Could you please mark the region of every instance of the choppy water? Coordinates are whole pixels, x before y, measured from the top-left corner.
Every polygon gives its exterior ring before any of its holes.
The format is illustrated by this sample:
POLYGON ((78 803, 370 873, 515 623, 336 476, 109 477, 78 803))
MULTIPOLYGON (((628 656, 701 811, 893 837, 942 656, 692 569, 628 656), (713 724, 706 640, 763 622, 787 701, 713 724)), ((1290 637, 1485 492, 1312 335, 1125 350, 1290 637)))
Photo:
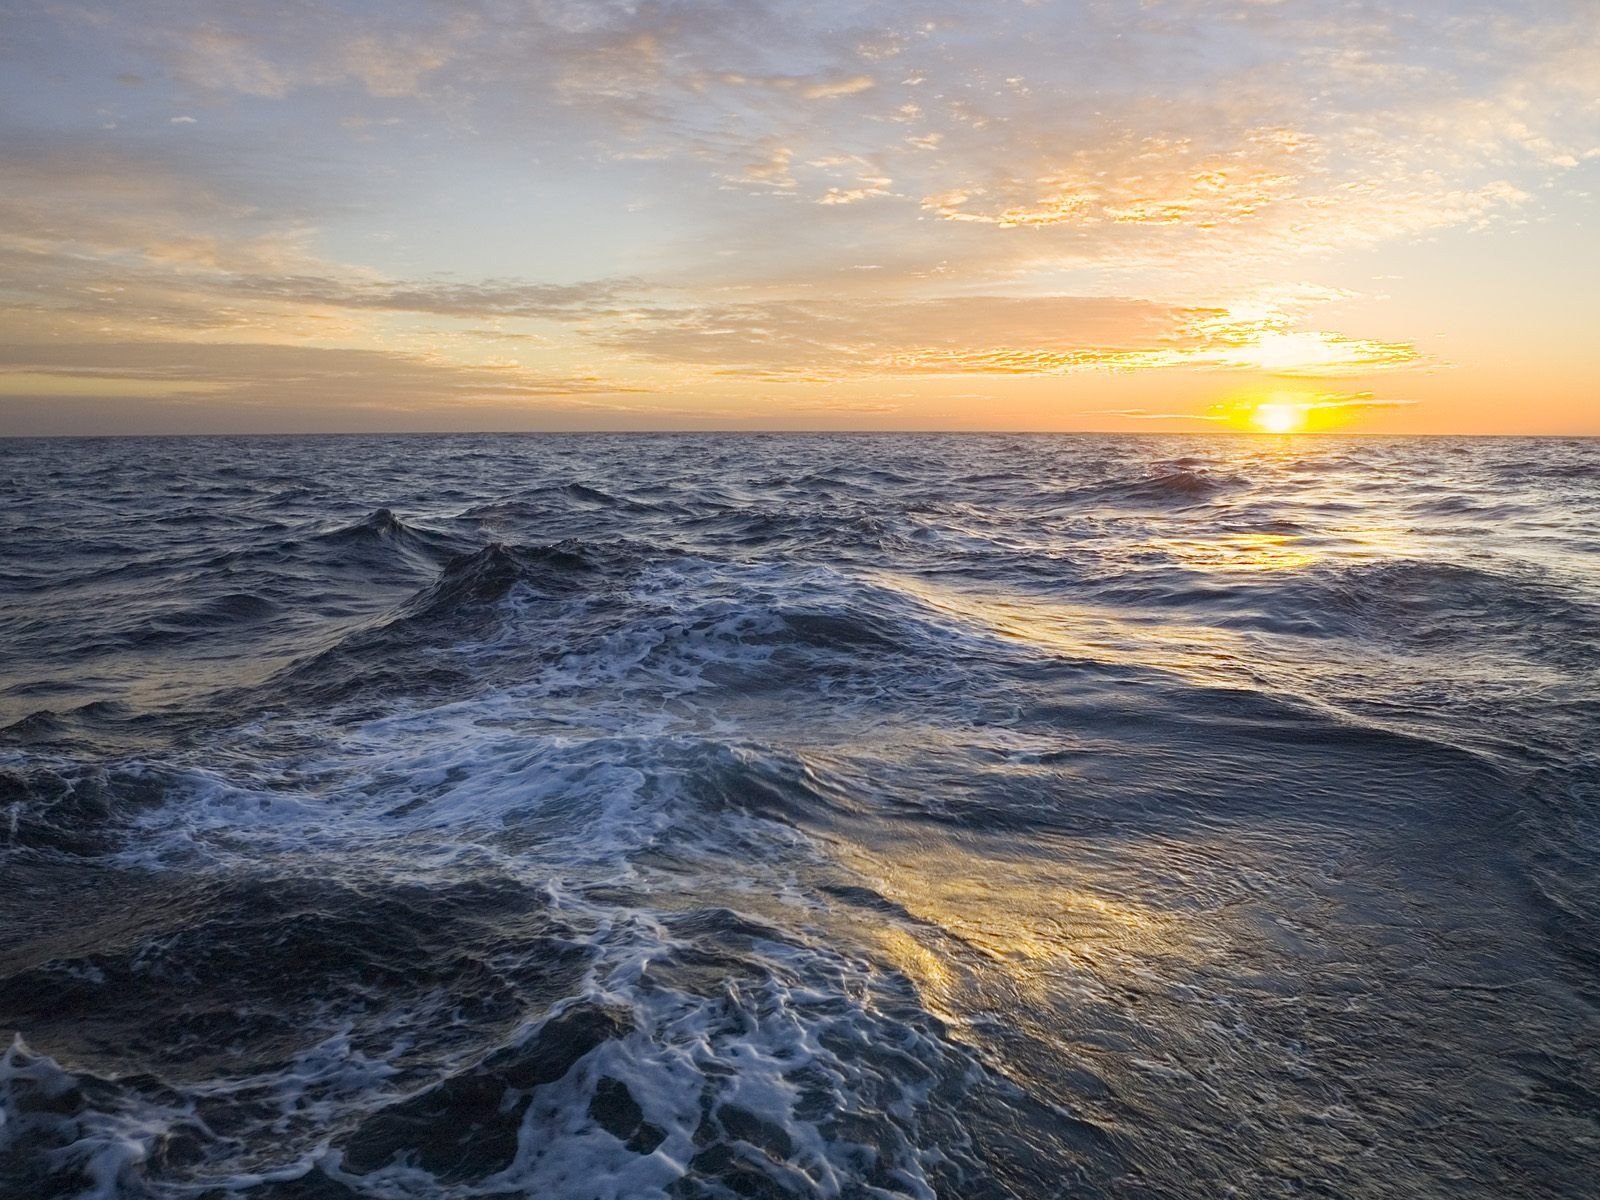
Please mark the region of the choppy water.
POLYGON ((0 442, 0 1027, 19 1035, 0 1065, 0 1194, 9 1197, 770 1197, 1589 1196, 1600 1165, 1600 442, 1024 437, 584 436, 0 442))

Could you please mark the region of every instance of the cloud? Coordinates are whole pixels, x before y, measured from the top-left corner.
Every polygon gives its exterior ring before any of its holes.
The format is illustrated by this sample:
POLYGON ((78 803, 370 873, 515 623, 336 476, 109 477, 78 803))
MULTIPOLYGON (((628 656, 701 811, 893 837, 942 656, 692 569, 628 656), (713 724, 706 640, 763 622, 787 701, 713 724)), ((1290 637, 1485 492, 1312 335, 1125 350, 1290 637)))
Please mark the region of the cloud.
POLYGON ((793 149, 783 145, 770 143, 756 148, 757 156, 735 167, 732 172, 724 176, 728 181, 771 188, 780 191, 791 191, 798 185, 790 168, 795 156, 793 149))
MULTIPOLYGON (((1368 278, 1360 251, 1557 216, 1600 147, 1600 26, 1577 0, 1519 9, 1482 0, 1407 11, 1331 0, 1238 6, 1189 0, 1114 0, 1092 5, 899 0, 801 6, 739 0, 476 0, 284 6, 260 0, 196 9, 178 0, 21 8, 7 34, 18 50, 0 87, 0 316, 13 340, 81 345, 220 341, 381 354, 389 347, 522 341, 555 381, 654 370, 686 394, 705 380, 820 381, 888 375, 1032 376, 1177 367, 1295 377, 1347 376, 1426 363, 1418 312, 1367 308, 1356 335, 1312 316, 1327 294, 1254 296, 1265 282, 1368 278), (44 109, 58 79, 70 83, 77 108, 44 109)), ((279 359, 232 355, 272 379, 279 359)))
MULTIPOLYGON (((288 271, 314 261, 306 250, 315 180, 287 178, 267 165, 218 163, 204 134, 197 131, 160 146, 127 147, 110 135, 62 137, 45 144, 34 138, 13 138, 0 154, 0 172, 9 184, 0 197, 0 247, 52 256, 65 268, 89 255, 247 271, 288 271)), ((322 203, 337 203, 335 194, 324 194, 322 203)))
POLYGON ((860 74, 843 79, 817 82, 805 87, 802 94, 810 100, 832 99, 859 94, 874 87, 876 82, 871 76, 860 74))
POLYGON ((1133 420, 1182 421, 1194 421, 1208 423, 1220 423, 1231 419, 1220 412, 1166 412, 1137 408, 1130 409, 1094 409, 1084 410, 1083 415, 1090 416, 1110 416, 1133 420))
POLYGON ((340 45, 336 61, 340 69, 362 84, 370 95, 383 98, 413 96, 421 93, 429 76, 448 63, 454 51, 447 44, 414 37, 388 39, 361 33, 340 45))
POLYGON ((817 200, 818 205, 832 206, 853 204, 869 198, 885 196, 890 194, 885 186, 872 185, 850 188, 832 187, 817 200))
POLYGON ((249 179, 230 179, 179 159, 129 155, 114 147, 89 144, 0 154, 0 170, 14 186, 0 200, 0 309, 13 322, 26 313, 39 321, 53 317, 69 337, 98 329, 102 338, 136 331, 267 328, 294 339, 311 333, 307 323, 334 313, 411 313, 453 318, 510 318, 569 321, 602 316, 636 300, 641 286, 637 280, 616 279, 557 284, 514 279, 390 279, 366 269, 328 261, 314 252, 315 229, 292 195, 249 179))
POLYGON ((528 371, 514 364, 470 364, 415 354, 377 350, 264 344, 179 342, 53 343, 0 343, 0 389, 12 395, 25 386, 49 395, 51 380, 58 386, 91 384, 102 394, 114 396, 131 384, 145 391, 167 384, 186 403, 269 405, 308 399, 332 407, 408 408, 418 405, 443 405, 611 395, 641 390, 588 375, 556 377, 528 371))
POLYGON ((340 12, 337 6, 301 9, 287 22, 270 6, 246 3, 215 11, 201 24, 191 24, 184 9, 158 3, 151 7, 148 24, 127 29, 130 41, 147 43, 153 55, 166 61, 179 81, 202 91, 281 99, 300 89, 357 86, 377 99, 422 95, 430 77, 466 47, 472 23, 461 19, 427 20, 411 25, 397 20, 386 26, 340 12))
POLYGON ((244 277, 228 285, 232 295, 349 309, 435 314, 440 316, 480 318, 490 316, 569 320, 615 314, 640 285, 634 280, 602 280, 565 284, 490 279, 477 282, 365 280, 312 275, 275 277, 262 275, 244 277))
POLYGON ((970 296, 889 302, 857 301, 784 301, 688 309, 656 308, 598 334, 607 345, 654 358, 776 380, 818 381, 864 375, 970 374, 1003 375, 1058 375, 1090 369, 1123 370, 1181 367, 1252 371, 1289 377, 1351 374, 1411 365, 1422 357, 1409 342, 1383 342, 1300 328, 1292 311, 1259 303, 1242 308, 1181 306, 1140 299, 1058 296, 1030 297, 970 296))
POLYGON ((282 97, 290 85, 290 79, 283 70, 262 54, 252 38, 209 21, 172 40, 171 49, 174 70, 180 79, 203 89, 237 91, 248 95, 282 97))
MULTIPOLYGON (((266 0, 243 0, 193 25, 190 5, 155 0, 131 23, 111 7, 80 7, 80 23, 132 55, 128 67, 163 61, 191 88, 278 101, 333 88, 354 89, 378 101, 414 101, 413 123, 442 125, 510 153, 592 144, 610 161, 673 163, 653 182, 705 207, 735 202, 694 196, 696 178, 747 184, 776 198, 804 189, 834 209, 877 195, 872 185, 808 179, 795 163, 862 153, 909 198, 862 217, 904 237, 922 213, 974 228, 962 241, 961 266, 992 262, 998 271, 1041 256, 1138 270, 1153 261, 1280 257, 1289 247, 1317 253, 1502 218, 1537 202, 1541 173, 1567 171, 1600 141, 1587 83, 1600 68, 1600 31, 1576 2, 1521 15, 1487 4, 1456 5, 1425 20, 1319 0, 1230 11, 1188 0, 1117 0, 1100 6, 1002 5, 997 13, 945 0, 868 0, 839 12, 709 0, 660 5, 472 0, 443 8, 399 2, 380 14, 330 3, 287 23, 266 0)), ((770 216, 792 228, 809 218, 785 209, 770 216)))
POLYGON ((1249 221, 1296 194, 1296 186, 1315 170, 1318 156, 1311 139, 1285 128, 1249 130, 1238 145, 1222 151, 1204 149, 1188 138, 1144 137, 1073 152, 1068 160, 1028 184, 960 189, 925 198, 921 206, 947 220, 976 222, 1004 228, 1096 224, 1189 225, 1206 229, 1249 221))

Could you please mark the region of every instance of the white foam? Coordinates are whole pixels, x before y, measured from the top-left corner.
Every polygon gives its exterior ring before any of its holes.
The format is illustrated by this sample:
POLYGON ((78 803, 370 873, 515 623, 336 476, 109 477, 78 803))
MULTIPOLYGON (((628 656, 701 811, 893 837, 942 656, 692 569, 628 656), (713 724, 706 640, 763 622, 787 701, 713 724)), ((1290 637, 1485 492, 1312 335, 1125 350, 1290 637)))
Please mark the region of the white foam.
MULTIPOLYGON (((428 1010, 392 1014, 396 1036, 385 1051, 347 1023, 303 1050, 278 1072, 221 1077, 188 1086, 176 1108, 126 1098, 122 1108, 80 1115, 69 1153, 99 1198, 138 1175, 160 1139, 210 1104, 266 1113, 232 1145, 213 1139, 185 1182, 149 1184, 157 1194, 185 1195, 208 1185, 237 1190, 302 1173, 313 1164, 369 1195, 432 1198, 500 1193, 663 1198, 701 1149, 695 1131, 727 1105, 788 1149, 776 1154, 726 1131, 716 1135, 733 1153, 801 1195, 891 1195, 860 1184, 863 1163, 880 1154, 900 1196, 933 1197, 928 1168, 946 1149, 920 1148, 915 1122, 935 1080, 981 1071, 967 1053, 938 1035, 883 1012, 887 1000, 906 1008, 905 986, 865 960, 811 942, 801 931, 717 948, 741 956, 744 968, 715 991, 666 984, 653 968, 693 949, 665 912, 590 898, 597 886, 630 881, 665 904, 693 905, 698 868, 721 893, 743 889, 803 905, 793 873, 824 854, 796 824, 743 810, 735 781, 795 766, 781 749, 738 737, 725 692, 708 698, 713 672, 758 681, 793 638, 783 612, 838 587, 833 573, 742 569, 720 599, 715 578, 735 568, 689 560, 647 570, 630 586, 628 618, 582 635, 592 598, 555 602, 518 587, 500 605, 501 622, 488 635, 435 652, 484 667, 529 663, 527 640, 572 625, 571 647, 537 659, 519 679, 447 701, 399 697, 381 717, 266 715, 219 742, 162 760, 118 763, 164 780, 166 800, 127 819, 108 862, 135 870, 336 877, 410 883, 458 880, 483 867, 539 889, 592 956, 584 984, 562 1004, 586 1002, 627 1013, 632 1032, 598 1046, 563 1078, 539 1090, 522 1123, 515 1160, 495 1178, 450 1186, 403 1162, 357 1178, 341 1171, 338 1140, 360 1120, 428 1084, 409 1074, 403 1093, 398 1066, 428 1010), (601 1079, 620 1080, 664 1139, 650 1154, 634 1153, 589 1115, 601 1079), (870 1147, 824 1129, 842 1114, 879 1132, 870 1147), (647 866, 647 850, 670 847, 673 869, 647 866)), ((830 716, 845 726, 860 717, 836 694, 830 716)), ((45 1071, 18 1049, 6 1061, 11 1071, 45 1071)), ((440 1059, 434 1081, 473 1063, 440 1059)), ((530 1036, 550 1014, 538 1012, 517 1036, 530 1036)))

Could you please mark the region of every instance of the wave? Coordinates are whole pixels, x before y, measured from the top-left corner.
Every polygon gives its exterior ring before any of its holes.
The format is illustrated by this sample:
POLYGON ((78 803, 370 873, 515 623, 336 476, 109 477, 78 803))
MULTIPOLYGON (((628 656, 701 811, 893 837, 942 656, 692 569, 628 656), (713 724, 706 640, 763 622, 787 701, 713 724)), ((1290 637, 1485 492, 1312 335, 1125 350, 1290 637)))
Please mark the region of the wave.
POLYGON ((457 552, 459 543, 445 534, 403 521, 389 508, 378 508, 359 521, 315 534, 311 540, 316 543, 341 547, 345 550, 385 548, 425 558, 438 559, 457 552))
POLYGON ((51 1058, 31 1053, 19 1035, 0 1059, 0 1163, 0 1187, 15 1196, 73 1196, 81 1200, 114 1200, 130 1192, 122 1186, 149 1164, 184 1158, 183 1150, 204 1135, 203 1127, 188 1113, 172 1106, 170 1093, 143 1097, 108 1080, 66 1072, 51 1058))
POLYGON ((208 634, 224 633, 236 635, 244 628, 270 621, 283 611, 280 604, 267 596, 253 592, 233 591, 213 596, 174 611, 158 612, 130 627, 114 633, 118 644, 137 649, 161 644, 190 643, 208 634))
POLYGON ((568 591, 584 586, 583 578, 599 572, 599 555, 574 539, 548 546, 519 547, 494 542, 478 550, 453 557, 444 565, 438 580, 401 606, 400 613, 405 619, 417 620, 459 615, 465 609, 503 599, 518 585, 545 594, 568 591))
MULTIPOLYGON (((31 759, 0 767, 0 850, 93 858, 111 850, 116 827, 138 812, 161 804, 167 794, 167 784, 161 773, 127 767, 109 768, 65 763, 52 767, 31 759)), ((28 729, 17 732, 36 736, 37 730, 28 729)))
MULTIPOLYGON (((176 1066, 179 1083, 61 1066, 16 1044, 0 1066, 0 1184, 41 1193, 176 1194, 207 1186, 246 1194, 275 1181, 308 1180, 363 1196, 479 1194, 484 1188, 558 1195, 579 1179, 612 1178, 620 1195, 666 1194, 685 1173, 709 1186, 785 1197, 841 1190, 864 1170, 896 1193, 927 1197, 1017 1186, 1085 1153, 1111 1155, 1109 1138, 1043 1104, 954 1040, 901 974, 693 895, 695 857, 768 864, 784 847, 747 820, 793 819, 800 792, 826 807, 828 784, 764 751, 689 740, 596 743, 594 795, 609 805, 620 774, 649 767, 686 808, 647 825, 570 807, 583 784, 569 772, 545 780, 573 847, 630 832, 644 855, 582 888, 539 886, 506 870, 451 884, 427 877, 416 847, 445 838, 482 846, 486 831, 519 825, 534 773, 507 772, 505 756, 526 757, 523 738, 478 732, 459 751, 478 773, 465 779, 436 757, 432 766, 463 796, 394 816, 379 811, 395 799, 356 781, 345 799, 366 798, 372 841, 350 836, 361 817, 342 804, 309 814, 298 832, 282 809, 263 815, 259 829, 279 846, 247 840, 249 799, 218 818, 214 835, 236 870, 158 873, 131 931, 115 903, 80 906, 71 944, 91 948, 39 962, 0 981, 0 1006, 55 1045, 88 1031, 110 1063, 128 1043, 176 1066), (368 870, 392 853, 409 862, 413 883, 368 870), (680 886, 690 904, 660 906, 680 886), (432 836, 405 844, 406 827, 432 836)), ((426 783, 387 749, 370 765, 383 776, 426 783)), ((532 825, 528 847, 552 862, 549 825, 532 825)), ((194 805, 166 816, 193 833, 194 805)), ((389 719, 390 747, 416 743, 389 719)))
MULTIPOLYGON (((783 1197, 841 1193, 860 1178, 902 1196, 1005 1194, 1084 1160, 1117 1161, 1108 1135, 1038 1100, 954 1041, 901 976, 791 939, 726 909, 698 908, 667 916, 635 920, 590 935, 589 983, 502 1039, 433 1064, 369 1030, 341 1031, 235 1081, 206 1078, 172 1087, 147 1076, 118 1079, 63 1068, 17 1041, 0 1062, 0 1183, 45 1194, 67 1190, 93 1196, 186 1194, 196 1188, 276 1195, 274 1183, 324 1181, 339 1195, 456 1197, 496 1191, 562 1195, 600 1179, 618 1195, 671 1195, 686 1175, 711 1191, 783 1197)), ((419 1024, 412 1036, 438 1037, 419 1024)))
POLYGON ((1548 574, 1503 568, 1496 570, 1443 561, 1395 560, 1320 569, 1292 579, 1276 593, 1279 603, 1316 624, 1325 632, 1421 647, 1444 645, 1482 645, 1487 638, 1514 642, 1536 656, 1577 663, 1600 647, 1600 608, 1579 599, 1548 574))
POLYGON ((352 524, 338 527, 316 535, 317 540, 330 541, 348 541, 370 539, 403 539, 416 533, 403 522, 389 508, 378 508, 366 517, 352 524))
POLYGON ((1197 505, 1228 493, 1243 490, 1250 485, 1242 476, 1217 471, 1205 466, 1189 465, 1129 478, 1113 479, 1082 487, 1068 493, 1068 499, 1077 504, 1090 502, 1128 504, 1152 504, 1177 507, 1197 505))
POLYGON ((545 546, 495 543, 448 560, 431 583, 269 679, 262 690, 297 703, 329 701, 380 684, 388 693, 448 692, 483 682, 513 687, 517 679, 554 673, 568 680, 613 681, 630 670, 643 667, 659 685, 663 671, 688 683, 706 680, 705 670, 735 669, 753 686, 767 690, 819 669, 856 669, 876 657, 902 658, 918 647, 934 651, 941 636, 928 614, 893 588, 867 589, 851 603, 790 592, 777 576, 740 567, 736 562, 648 547, 625 540, 599 542, 569 539, 545 546), (453 645, 460 653, 440 654, 453 645))
POLYGON ((1269 556, 1254 570, 1247 550, 1226 574, 1163 557, 1152 565, 1138 560, 1086 583, 1095 602, 1120 612, 1178 613, 1220 628, 1346 641, 1354 646, 1391 645, 1421 653, 1452 645, 1475 647, 1514 645, 1535 658, 1577 666, 1600 651, 1600 606, 1586 599, 1572 581, 1555 572, 1502 561, 1495 569, 1442 560, 1394 559, 1360 562, 1318 561, 1308 552, 1305 565, 1280 566, 1269 556))
POLYGON ((643 515, 649 514, 660 515, 683 511, 672 501, 649 501, 607 491, 599 487, 577 481, 563 483, 544 485, 526 490, 514 496, 471 506, 461 513, 461 518, 483 524, 501 525, 511 523, 525 525, 546 520, 555 513, 587 510, 610 511, 643 515))
POLYGON ((627 567, 633 556, 624 544, 605 547, 569 540, 548 546, 520 546, 495 543, 447 559, 432 582, 352 628, 342 629, 331 643, 301 657, 266 681, 260 689, 270 699, 300 706, 330 703, 374 689, 391 695, 446 691, 471 685, 481 666, 460 655, 452 661, 432 652, 443 646, 503 629, 513 610, 506 606, 515 600, 556 602, 576 598, 627 567))

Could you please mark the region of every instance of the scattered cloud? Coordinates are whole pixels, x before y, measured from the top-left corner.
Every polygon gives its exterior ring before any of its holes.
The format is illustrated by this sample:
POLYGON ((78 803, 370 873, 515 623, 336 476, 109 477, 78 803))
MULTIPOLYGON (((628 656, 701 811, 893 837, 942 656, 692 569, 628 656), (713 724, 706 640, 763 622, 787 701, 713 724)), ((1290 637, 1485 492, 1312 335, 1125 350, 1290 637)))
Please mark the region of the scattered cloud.
POLYGON ((790 301, 684 309, 661 306, 601 334, 607 344, 649 357, 773 379, 822 380, 860 375, 925 374, 1054 375, 1091 369, 1124 370, 1181 367, 1249 371, 1285 377, 1310 377, 1368 372, 1414 364, 1422 355, 1409 343, 1376 341, 1297 327, 1290 311, 1253 304, 1239 308, 1178 306, 1140 299, 1058 296, 1029 297, 971 296, 886 303, 867 301, 790 301))
POLYGON ((515 364, 461 364, 419 354, 361 349, 241 343, 149 342, 0 344, 0 393, 31 389, 42 396, 70 385, 92 383, 112 396, 123 390, 151 391, 165 385, 192 404, 206 398, 253 406, 313 400, 331 407, 408 407, 419 403, 446 404, 622 394, 641 390, 593 376, 556 377, 528 371, 515 364))
POLYGON ((824 81, 811 84, 804 88, 803 94, 808 100, 828 100, 858 94, 875 87, 874 78, 863 74, 837 80, 824 81))
POLYGON ((1113 0, 1097 5, 881 0, 796 7, 739 0, 331 3, 284 10, 268 0, 196 9, 180 0, 128 6, 82 0, 13 13, 7 78, 0 82, 0 317, 17 344, 56 345, 100 379, 96 346, 147 372, 131 347, 235 346, 183 359, 215 396, 241 401, 283 386, 291 363, 323 380, 367 368, 402 397, 519 385, 530 398, 600 385, 643 364, 671 387, 738 378, 800 383, 891 375, 1046 376, 1175 368, 1297 379, 1356 376, 1433 362, 1421 339, 1437 322, 1397 309, 1349 325, 1318 315, 1352 297, 1315 280, 1360 278, 1338 268, 1372 249, 1549 220, 1600 154, 1600 29, 1587 2, 1558 0, 1523 11, 1484 0, 1408 11, 1332 0, 1238 6, 1187 0, 1113 0), (498 341, 543 364, 508 375, 470 355, 498 341), (452 338, 460 363, 420 353, 431 337, 452 338), (43 110, 62 78, 75 99, 43 110), (222 371, 259 371, 263 390, 222 371))

